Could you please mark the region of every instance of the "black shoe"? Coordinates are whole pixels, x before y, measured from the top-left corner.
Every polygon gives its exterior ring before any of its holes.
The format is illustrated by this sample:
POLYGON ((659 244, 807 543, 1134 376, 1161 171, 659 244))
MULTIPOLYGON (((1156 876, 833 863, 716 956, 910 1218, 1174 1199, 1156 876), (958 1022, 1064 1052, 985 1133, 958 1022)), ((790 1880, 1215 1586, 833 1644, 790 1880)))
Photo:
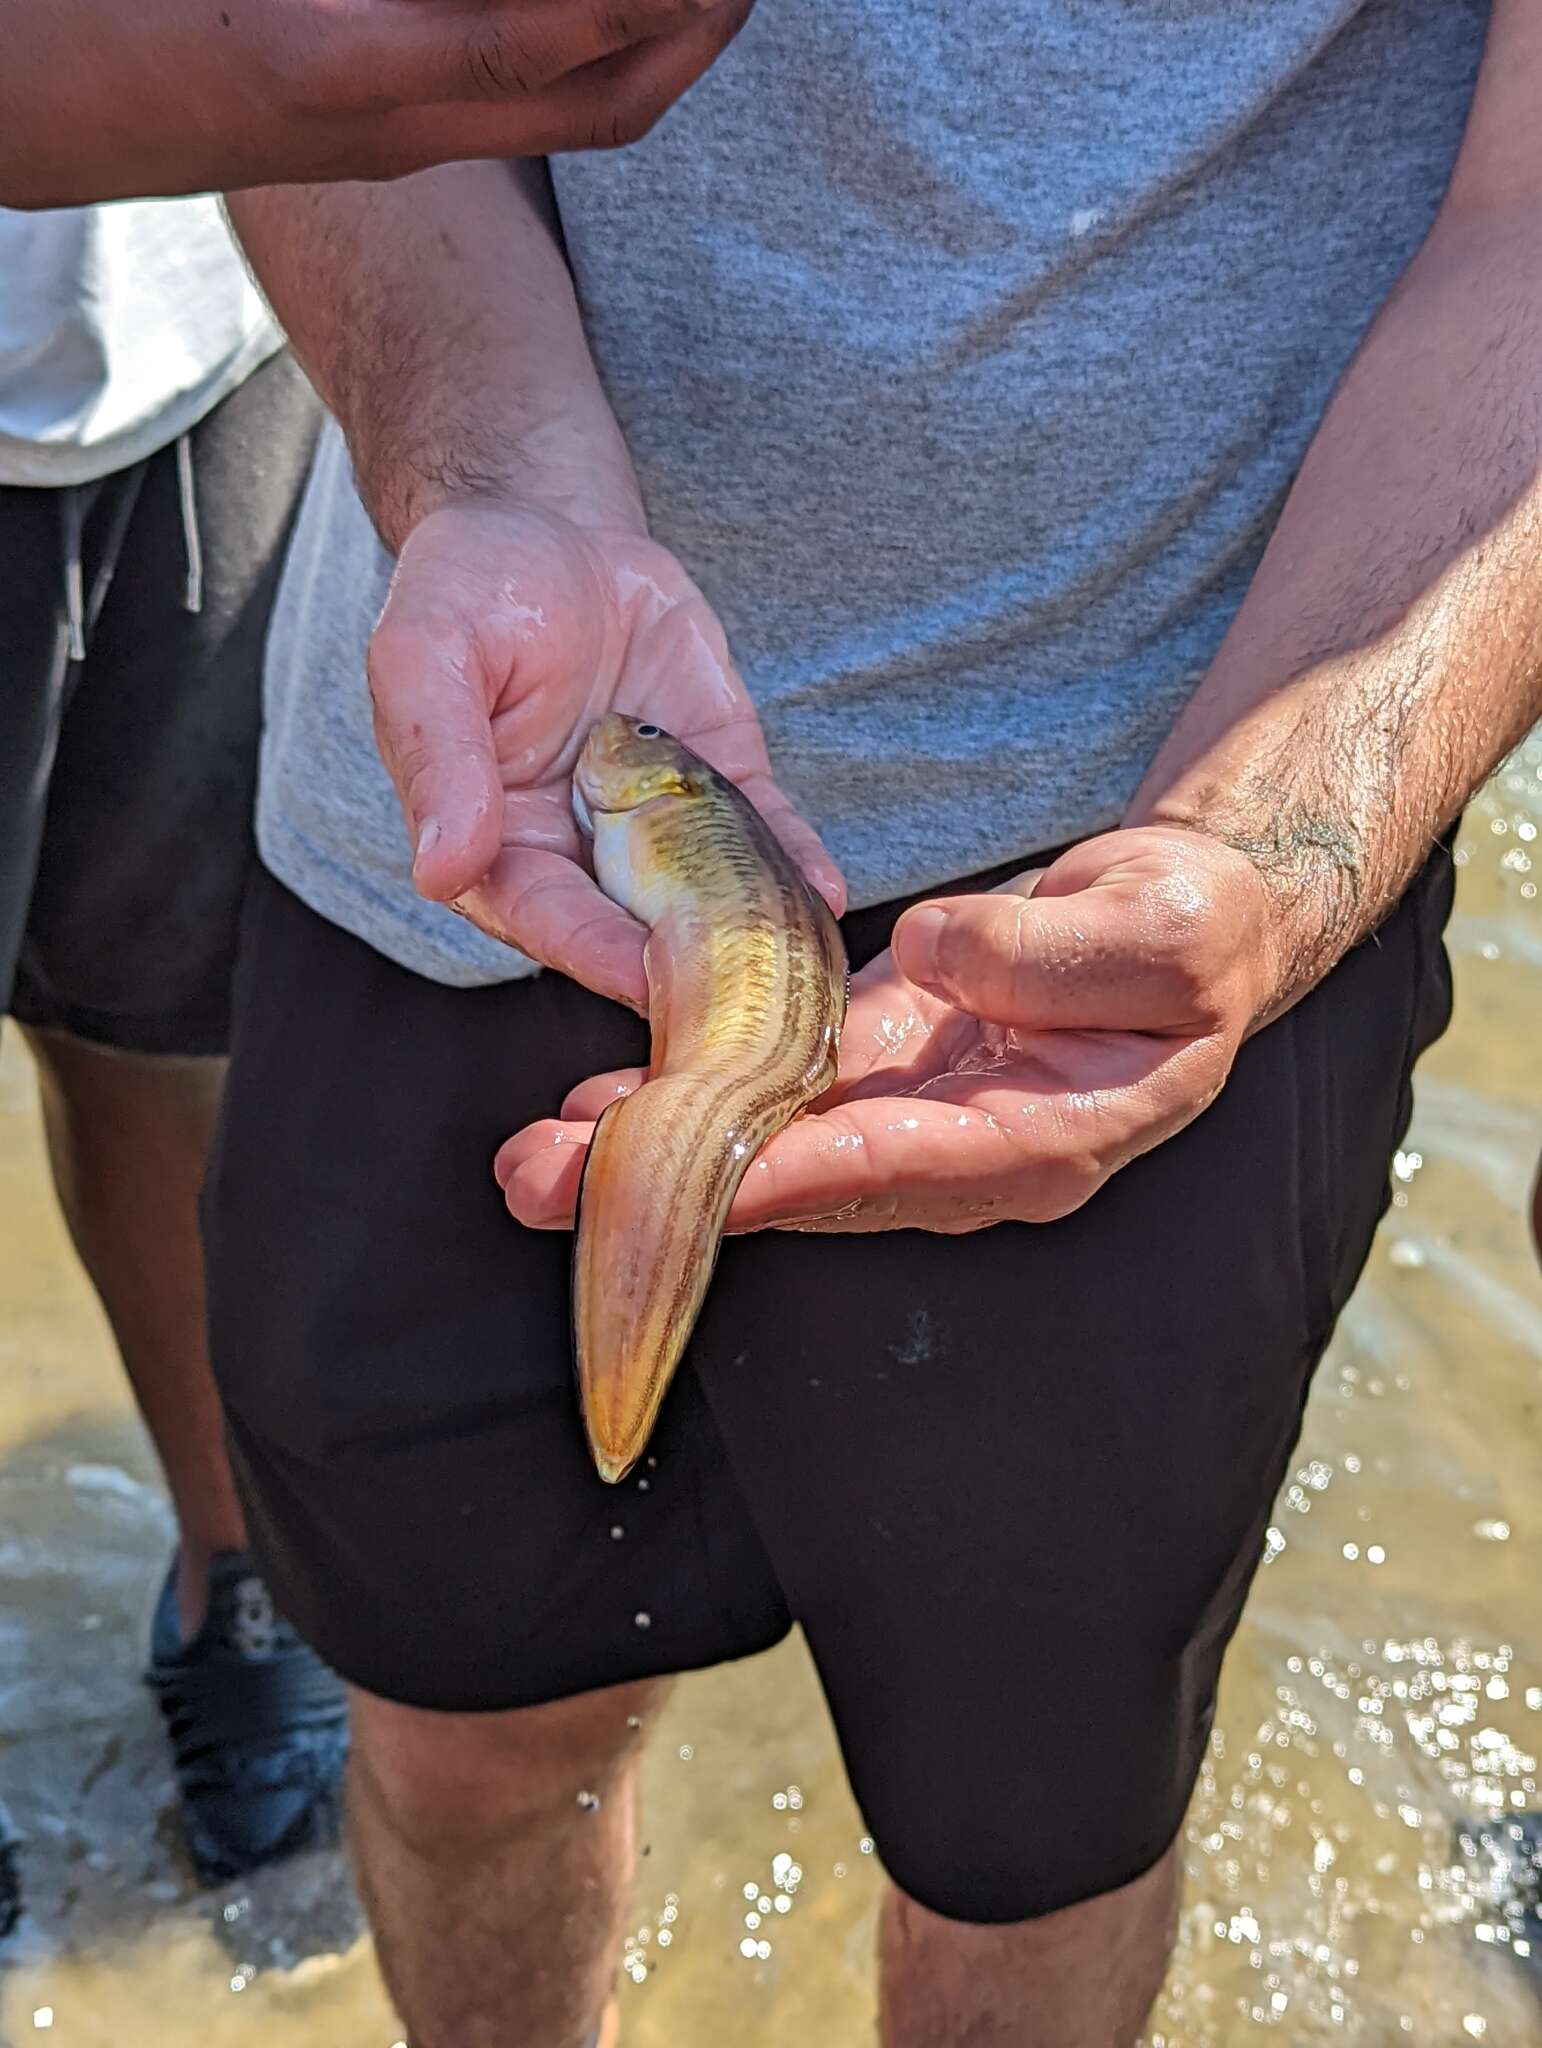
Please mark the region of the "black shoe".
POLYGON ((208 1615, 194 1640, 183 1642, 177 1608, 175 1559, 156 1607, 147 1677, 165 1719, 179 1786, 185 1833, 198 1872, 204 1883, 220 1883, 302 1850, 335 1845, 339 1837, 340 1787, 349 1742, 343 1685, 277 1613, 267 1587, 249 1553, 216 1555, 210 1570, 208 1615))

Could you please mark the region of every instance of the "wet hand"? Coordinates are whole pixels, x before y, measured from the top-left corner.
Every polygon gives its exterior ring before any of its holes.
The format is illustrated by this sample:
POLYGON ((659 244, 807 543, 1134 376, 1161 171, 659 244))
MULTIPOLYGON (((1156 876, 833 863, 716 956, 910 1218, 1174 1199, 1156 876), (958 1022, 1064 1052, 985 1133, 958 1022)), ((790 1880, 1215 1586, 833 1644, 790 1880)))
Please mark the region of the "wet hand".
POLYGON ((533 502, 504 498, 454 502, 427 515, 408 537, 367 659, 378 743, 405 811, 415 853, 414 880, 424 896, 451 904, 487 932, 607 996, 645 1010, 644 929, 597 889, 571 807, 572 766, 592 722, 609 708, 657 721, 743 788, 838 914, 845 896, 839 873, 813 833, 772 781, 763 736, 716 616, 674 558, 635 529, 582 526, 533 502))
MULTIPOLYGON (((1267 1012, 1279 980, 1279 910, 1249 858, 1218 841, 1176 827, 1146 827, 1103 834, 995 894, 941 899, 912 909, 896 925, 893 947, 854 979, 838 1081, 816 1110, 774 1138, 746 1176, 729 1227, 857 1231, 911 1227, 957 1233, 1005 1220, 1048 1221, 1077 1209, 1119 1168, 1191 1122, 1220 1091, 1242 1039, 1267 1012)), ((532 1227, 570 1226, 587 1135, 606 1100, 641 1080, 637 1073, 601 1076, 573 1091, 559 1119, 530 1126, 501 1148, 495 1169, 513 1215, 532 1227)))

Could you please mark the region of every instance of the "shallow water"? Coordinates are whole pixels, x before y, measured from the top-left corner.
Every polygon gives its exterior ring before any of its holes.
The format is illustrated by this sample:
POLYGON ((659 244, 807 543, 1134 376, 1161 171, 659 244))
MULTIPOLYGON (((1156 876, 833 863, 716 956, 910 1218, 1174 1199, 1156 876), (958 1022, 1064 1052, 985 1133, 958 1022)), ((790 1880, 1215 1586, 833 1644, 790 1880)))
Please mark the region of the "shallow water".
MULTIPOLYGON (((1320 1375, 1296 1468, 1228 1671, 1213 1750, 1189 1820, 1182 1942, 1149 2036, 1151 2048, 1225 2048, 1268 2033, 1294 2048, 1332 2042, 1521 2048, 1542 2041, 1542 1960, 1495 1899, 1491 1859, 1462 1855, 1458 1835, 1542 1800, 1542 1291, 1523 1224, 1531 1169, 1541 1145, 1542 739, 1532 739, 1472 809, 1451 946, 1458 970, 1458 1022, 1423 1068, 1415 1127, 1398 1162, 1398 1194, 1367 1277, 1320 1375)), ((0 1067, 0 1787, 24 1829, 29 1916, 7 1946, 0 1984, 0 2043, 86 2048, 245 2048, 276 2034, 295 2048, 387 2048, 400 2040, 333 1857, 205 1895, 188 1878, 168 1812, 168 1774, 139 1674, 150 1597, 164 1564, 170 1524, 94 1307, 75 1273, 45 1185, 24 1057, 12 1040, 0 1067)), ((881 1876, 843 1782, 807 1659, 795 1641, 762 1660, 683 1682, 649 1753, 647 1846, 621 1983, 625 2048, 689 2048, 707 2042, 847 2048, 872 2036, 870 1953, 881 1876)), ((1076 1757, 1066 1767, 1118 1778, 1118 1758, 1076 1757)))

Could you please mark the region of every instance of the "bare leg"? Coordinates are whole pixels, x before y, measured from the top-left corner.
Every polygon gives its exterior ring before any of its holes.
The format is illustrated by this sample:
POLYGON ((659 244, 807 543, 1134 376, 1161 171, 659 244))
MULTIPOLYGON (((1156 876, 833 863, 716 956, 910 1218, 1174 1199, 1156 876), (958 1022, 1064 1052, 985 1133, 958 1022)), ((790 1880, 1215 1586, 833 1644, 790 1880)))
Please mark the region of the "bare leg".
POLYGON ((663 1686, 635 1684, 510 1714, 435 1715, 355 1693, 349 1819, 360 1888, 373 1925, 383 1975, 416 2048, 578 2048, 597 2027, 618 1965, 636 1847, 636 1769, 643 1719, 663 1695, 663 1686))
POLYGON ((881 2038, 885 2048, 1132 2048, 1164 1978, 1175 1926, 1179 1873, 1176 1847, 1154 1868, 1125 1888, 1041 1919, 1004 1926, 974 1926, 940 1918, 893 1888, 886 1902, 880 1933, 881 2038))
POLYGON ((162 1466, 180 1526, 179 1608, 185 1636, 195 1635, 204 1615, 209 1559, 214 1552, 244 1548, 247 1536, 227 1463, 219 1408, 207 1358, 202 1265, 196 1206, 223 1079, 223 1060, 175 1059, 116 1053, 58 1031, 29 1029, 26 1034, 36 1061, 53 1177, 74 1244, 102 1302, 162 1466))

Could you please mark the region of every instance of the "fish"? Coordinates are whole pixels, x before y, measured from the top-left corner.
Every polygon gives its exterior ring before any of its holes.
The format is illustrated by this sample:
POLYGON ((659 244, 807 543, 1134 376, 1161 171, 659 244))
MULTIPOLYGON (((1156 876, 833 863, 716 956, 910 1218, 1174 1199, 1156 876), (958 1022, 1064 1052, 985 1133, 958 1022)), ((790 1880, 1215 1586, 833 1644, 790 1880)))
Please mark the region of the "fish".
POLYGON ((573 1353, 584 1425, 596 1467, 605 1481, 620 1483, 645 1448, 706 1296, 734 1196, 765 1142, 823 1094, 835 1078, 850 980, 838 923, 746 796, 683 743, 652 723, 610 712, 588 734, 573 775, 573 814, 592 843, 593 869, 602 891, 649 928, 645 954, 651 1050, 647 1077, 635 1091, 606 1105, 593 1130, 578 1196, 572 1279, 573 1353))

